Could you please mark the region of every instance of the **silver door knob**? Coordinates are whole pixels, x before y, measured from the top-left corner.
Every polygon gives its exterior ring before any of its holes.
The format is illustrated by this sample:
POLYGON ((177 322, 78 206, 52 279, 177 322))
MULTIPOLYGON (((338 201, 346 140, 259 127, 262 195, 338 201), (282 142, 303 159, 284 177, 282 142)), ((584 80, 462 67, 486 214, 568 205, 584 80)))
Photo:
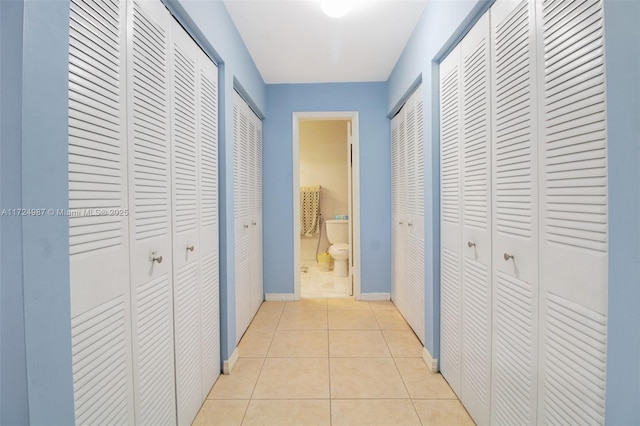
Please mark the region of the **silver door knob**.
POLYGON ((468 242, 468 247, 471 248, 476 246, 476 243, 469 241, 468 242))
POLYGON ((193 252, 195 250, 195 246, 193 245, 189 245, 191 246, 187 246, 186 249, 188 251, 193 252))
POLYGON ((399 225, 403 225, 405 223, 403 221, 399 221, 398 223, 399 225))
POLYGON ((163 257, 158 255, 157 252, 152 252, 150 255, 150 259, 152 263, 155 262, 159 263, 158 264, 162 263, 163 257))
POLYGON ((506 253, 504 253, 504 260, 506 261, 510 261, 508 260, 514 259, 514 256, 510 254, 506 253))
POLYGON ((252 221, 252 225, 255 226, 257 225, 257 222, 256 221, 252 221))
POLYGON ((410 227, 411 227, 414 225, 411 223, 406 224, 410 227))
POLYGON ((245 224, 243 225, 246 230, 249 226, 250 225, 245 224))

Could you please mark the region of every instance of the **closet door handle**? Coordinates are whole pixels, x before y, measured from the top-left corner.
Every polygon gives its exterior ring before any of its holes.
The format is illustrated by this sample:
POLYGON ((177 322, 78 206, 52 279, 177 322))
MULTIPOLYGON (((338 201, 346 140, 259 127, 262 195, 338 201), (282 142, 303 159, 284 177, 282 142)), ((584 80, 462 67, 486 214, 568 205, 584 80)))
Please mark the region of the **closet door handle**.
POLYGON ((410 227, 411 227, 414 225, 411 223, 406 224, 410 227))
POLYGON ((398 223, 399 225, 403 225, 405 223, 403 221, 399 221, 398 223))
POLYGON ((514 256, 505 252, 504 255, 504 260, 507 261, 512 260, 510 259, 515 259, 514 256))
POLYGON ((252 221, 252 225, 255 226, 257 225, 257 222, 256 221, 252 221))
POLYGON ((157 262, 158 264, 162 263, 163 259, 163 257, 162 256, 158 256, 157 252, 153 251, 155 252, 151 252, 150 256, 150 260, 153 264, 153 262, 157 262))
POLYGON ((193 252, 195 250, 195 246, 193 245, 189 245, 191 246, 187 246, 186 249, 188 251, 193 252))
POLYGON ((469 248, 476 247, 476 243, 469 241, 468 240, 468 244, 467 244, 469 248))
POLYGON ((245 229, 248 229, 249 227, 249 225, 245 224, 243 225, 245 229))

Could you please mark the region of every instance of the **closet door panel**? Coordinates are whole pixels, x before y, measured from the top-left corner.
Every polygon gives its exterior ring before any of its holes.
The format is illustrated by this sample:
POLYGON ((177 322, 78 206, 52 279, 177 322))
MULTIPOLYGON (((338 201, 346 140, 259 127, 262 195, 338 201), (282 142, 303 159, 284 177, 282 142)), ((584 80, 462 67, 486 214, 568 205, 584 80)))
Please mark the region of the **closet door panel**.
POLYGON ((199 132, 200 124, 198 102, 198 60, 200 49, 177 22, 173 21, 171 46, 172 62, 172 104, 171 127, 172 159, 173 262, 174 270, 174 317, 175 339, 177 410, 178 424, 190 424, 197 413, 202 401, 201 334, 201 287, 199 225, 199 142, 199 132))
POLYGON ((547 1, 536 3, 538 15, 539 56, 546 58, 540 69, 544 77, 540 152, 540 227, 541 347, 539 421, 547 423, 604 424, 606 363, 608 224, 607 144, 603 6, 601 1, 590 0, 581 2, 547 1))
POLYGON ((175 401, 173 331, 171 220, 170 101, 170 30, 171 16, 161 3, 131 1, 129 5, 128 58, 129 188, 131 261, 131 287, 133 314, 133 332, 134 378, 136 401, 136 423, 149 423, 154 424, 175 422, 175 401))
POLYGON ((392 210, 392 300, 401 312, 405 310, 404 302, 405 298, 404 293, 405 272, 406 268, 405 262, 406 256, 403 248, 404 216, 401 210, 401 195, 402 191, 400 174, 404 172, 404 166, 401 155, 400 148, 400 123, 404 118, 404 112, 402 109, 391 121, 391 158, 392 210))
POLYGON ((461 371, 462 367, 461 350, 462 317, 461 308, 462 291, 461 284, 461 258, 460 243, 461 239, 460 190, 460 165, 461 161, 460 130, 460 50, 457 46, 440 65, 440 118, 441 122, 440 139, 441 205, 441 268, 442 272, 441 289, 441 372, 459 397, 461 393, 461 371))
POLYGON ((462 263, 462 376, 461 399, 476 422, 482 424, 490 423, 491 343, 491 196, 490 105, 490 41, 489 14, 485 13, 460 43, 461 65, 461 111, 462 229, 461 242, 463 258, 462 263))
POLYGON ((131 424, 134 420, 131 338, 131 316, 129 282, 128 206, 126 124, 126 46, 125 42, 126 6, 120 1, 99 2, 75 0, 70 3, 69 74, 69 226, 70 283, 73 381, 74 386, 75 420, 77 424, 131 424))
POLYGON ((199 242, 201 273, 201 341, 202 363, 202 400, 205 399, 220 373, 220 335, 219 312, 219 236, 218 219, 219 215, 218 196, 218 68, 203 52, 199 52, 198 71, 199 145, 199 242))
POLYGON ((491 8, 492 46, 493 152, 494 177, 493 184, 494 211, 493 256, 493 347, 492 424, 536 424, 538 344, 538 286, 537 119, 536 102, 537 96, 534 6, 532 2, 497 1, 491 8))
POLYGON ((251 318, 255 315, 264 299, 263 281, 262 246, 262 201, 261 197, 262 191, 262 121, 251 110, 250 115, 251 149, 250 147, 252 173, 251 178, 252 207, 251 226, 251 247, 250 252, 252 277, 251 278, 251 318))

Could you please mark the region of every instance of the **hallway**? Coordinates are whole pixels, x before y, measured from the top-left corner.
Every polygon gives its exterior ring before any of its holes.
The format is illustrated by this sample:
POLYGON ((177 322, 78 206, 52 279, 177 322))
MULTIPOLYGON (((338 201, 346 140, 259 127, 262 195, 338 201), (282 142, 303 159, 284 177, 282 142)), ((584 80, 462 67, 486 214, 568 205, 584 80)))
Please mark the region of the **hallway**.
POLYGON ((195 420, 194 425, 449 425, 473 425, 472 421, 444 379, 428 370, 422 359, 422 345, 390 301, 370 302, 349 299, 305 299, 295 302, 264 302, 238 346, 240 357, 231 374, 219 377, 195 420))

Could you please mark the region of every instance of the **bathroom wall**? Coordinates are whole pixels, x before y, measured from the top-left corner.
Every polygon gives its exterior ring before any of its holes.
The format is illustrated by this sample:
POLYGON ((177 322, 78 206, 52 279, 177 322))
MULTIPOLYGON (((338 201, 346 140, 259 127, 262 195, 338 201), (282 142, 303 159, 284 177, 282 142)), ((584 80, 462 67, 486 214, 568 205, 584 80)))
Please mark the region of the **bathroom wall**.
MULTIPOLYGON (((306 186, 321 185, 320 209, 323 220, 332 219, 337 215, 348 214, 348 190, 347 121, 310 120, 300 122, 299 156, 300 160, 300 186, 306 186)), ((318 241, 318 234, 309 237, 301 236, 300 248, 301 260, 315 260, 318 241)), ((329 244, 326 235, 326 229, 324 223, 321 230, 320 252, 327 251, 329 244)))

